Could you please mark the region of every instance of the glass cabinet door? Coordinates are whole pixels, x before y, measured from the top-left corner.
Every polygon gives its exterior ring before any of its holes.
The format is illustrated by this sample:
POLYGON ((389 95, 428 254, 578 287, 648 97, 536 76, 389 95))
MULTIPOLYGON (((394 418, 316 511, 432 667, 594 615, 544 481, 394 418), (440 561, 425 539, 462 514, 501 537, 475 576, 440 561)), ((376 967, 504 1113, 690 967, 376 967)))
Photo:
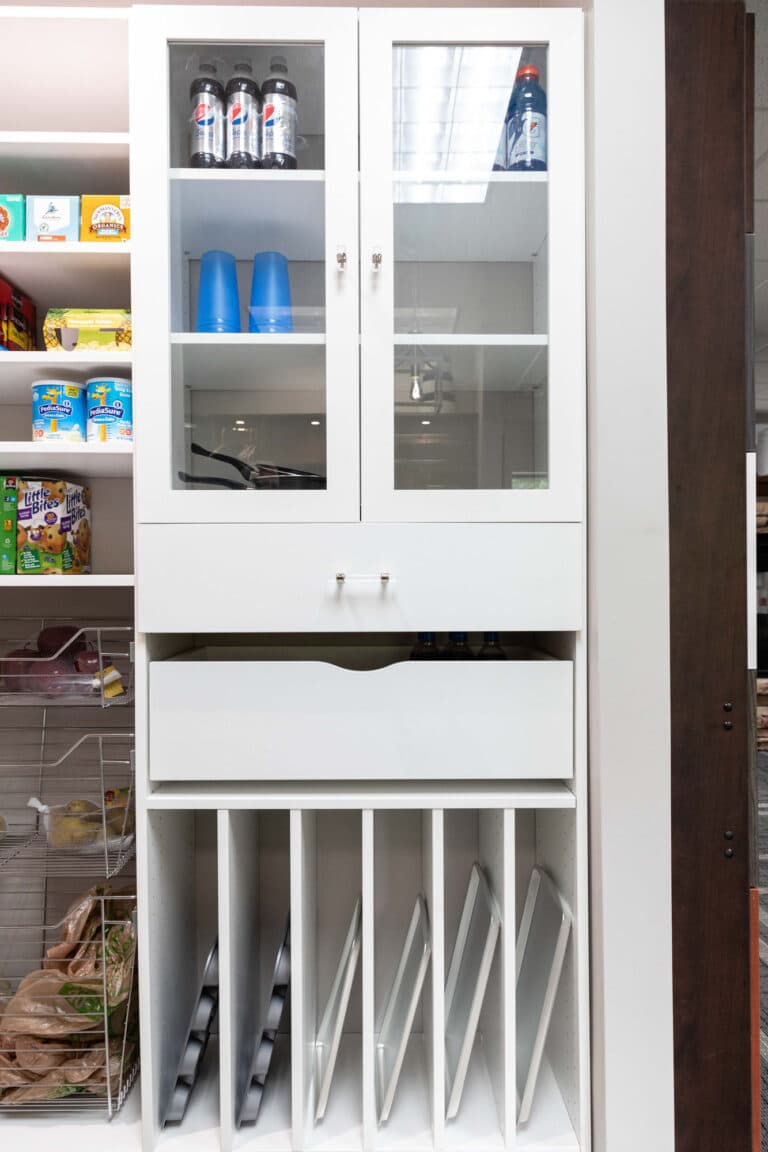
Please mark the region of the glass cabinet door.
POLYGON ((550 521, 582 518, 584 415, 583 86, 580 14, 521 11, 440 11, 361 11, 361 114, 362 506, 364 520, 550 521))
POLYGON ((359 459, 356 14, 349 10, 274 9, 137 9, 132 16, 134 171, 132 175, 135 229, 134 316, 138 420, 138 520, 196 522, 323 521, 359 519, 359 459))

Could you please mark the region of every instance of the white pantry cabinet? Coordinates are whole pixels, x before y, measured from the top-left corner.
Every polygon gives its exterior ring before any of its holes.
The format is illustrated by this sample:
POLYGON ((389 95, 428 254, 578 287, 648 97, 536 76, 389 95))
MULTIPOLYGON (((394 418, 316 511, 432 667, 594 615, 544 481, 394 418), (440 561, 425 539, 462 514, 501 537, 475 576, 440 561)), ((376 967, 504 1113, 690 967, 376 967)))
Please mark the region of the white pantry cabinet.
MULTIPOLYGON (((135 7, 131 36, 136 68, 153 82, 132 84, 135 354, 139 370, 155 383, 137 402, 141 428, 137 490, 140 525, 360 522, 580 522, 584 514, 584 245, 582 21, 577 11, 481 10, 434 10, 135 7), (243 52, 261 79, 274 52, 283 55, 298 89, 299 140, 295 170, 189 167, 189 87, 200 61, 213 59, 225 79, 243 52), (537 64, 548 99, 548 164, 544 171, 495 171, 494 163, 511 90, 520 61, 537 64), (208 333, 198 309, 202 254, 222 249, 235 258, 238 307, 225 332, 208 333), (291 306, 277 318, 252 303, 252 257, 275 250, 287 259, 291 306)), ((200 549, 201 531, 189 528, 190 546, 200 549)), ((139 534, 151 552, 153 536, 139 534)))

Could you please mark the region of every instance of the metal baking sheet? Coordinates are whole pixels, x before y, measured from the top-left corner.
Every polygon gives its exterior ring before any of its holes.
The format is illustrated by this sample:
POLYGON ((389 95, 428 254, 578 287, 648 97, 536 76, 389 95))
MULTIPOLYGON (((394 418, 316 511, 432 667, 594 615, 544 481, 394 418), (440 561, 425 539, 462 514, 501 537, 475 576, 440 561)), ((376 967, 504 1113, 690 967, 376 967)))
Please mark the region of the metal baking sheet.
POLYGON ((353 984, 361 947, 361 898, 358 897, 327 1002, 317 1034, 315 1075, 316 1091, 315 1121, 321 1121, 325 1114, 353 984))
POLYGON ((180 1123, 183 1119, 198 1077, 205 1054, 218 1002, 218 940, 216 940, 210 950, 203 969, 200 992, 191 1016, 174 1086, 171 1090, 162 1121, 163 1125, 180 1123))
POLYGON ((376 1077, 379 1124, 384 1124, 389 1117, 402 1068, 408 1041, 424 983, 431 952, 429 921, 425 900, 420 894, 416 901, 399 963, 387 1003, 383 1020, 376 1046, 376 1077))
POLYGON ((247 1084, 237 1113, 237 1128, 257 1121, 264 1093, 265 1085, 274 1052, 275 1040, 281 1022, 290 980, 290 921, 289 917, 283 940, 278 951, 274 968, 271 991, 265 1010, 261 1029, 255 1045, 247 1084))
POLYGON ((453 1119, 458 1113, 472 1050, 501 924, 501 913, 481 867, 475 862, 472 869, 445 988, 445 1050, 448 1097, 446 1113, 447 1119, 453 1119))
POLYGON ((516 1001, 517 1026, 516 1039, 516 1058, 518 1107, 518 1123, 525 1124, 529 1119, 549 1025, 561 975, 572 923, 572 916, 567 904, 547 873, 535 867, 531 875, 518 938, 516 953, 517 984, 516 1001))

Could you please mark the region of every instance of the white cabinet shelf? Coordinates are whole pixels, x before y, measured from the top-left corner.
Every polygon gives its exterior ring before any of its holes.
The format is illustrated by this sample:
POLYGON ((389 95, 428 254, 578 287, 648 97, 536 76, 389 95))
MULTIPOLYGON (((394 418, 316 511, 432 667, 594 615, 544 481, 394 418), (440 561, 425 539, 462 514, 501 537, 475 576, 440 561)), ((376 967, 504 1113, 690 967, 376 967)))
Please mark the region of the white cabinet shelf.
POLYGON ((132 588, 135 583, 135 575, 126 573, 112 574, 96 574, 73 575, 61 577, 24 575, 0 577, 0 591, 12 587, 27 589, 44 588, 60 592, 65 589, 112 588, 132 588))
POLYGON ((49 441, 14 442, 0 441, 0 473, 14 473, 59 472, 70 473, 83 478, 105 477, 110 478, 126 478, 131 476, 133 467, 133 444, 110 442, 104 445, 97 443, 76 443, 49 441))

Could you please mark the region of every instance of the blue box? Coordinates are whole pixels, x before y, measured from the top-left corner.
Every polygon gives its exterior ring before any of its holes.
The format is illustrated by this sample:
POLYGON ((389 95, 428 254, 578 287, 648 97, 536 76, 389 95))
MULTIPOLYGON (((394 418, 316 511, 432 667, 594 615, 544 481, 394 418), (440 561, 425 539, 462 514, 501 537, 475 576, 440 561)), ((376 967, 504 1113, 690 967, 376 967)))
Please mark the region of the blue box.
POLYGON ((23 241, 25 237, 25 196, 21 194, 2 194, 0 198, 0 241, 23 241))

